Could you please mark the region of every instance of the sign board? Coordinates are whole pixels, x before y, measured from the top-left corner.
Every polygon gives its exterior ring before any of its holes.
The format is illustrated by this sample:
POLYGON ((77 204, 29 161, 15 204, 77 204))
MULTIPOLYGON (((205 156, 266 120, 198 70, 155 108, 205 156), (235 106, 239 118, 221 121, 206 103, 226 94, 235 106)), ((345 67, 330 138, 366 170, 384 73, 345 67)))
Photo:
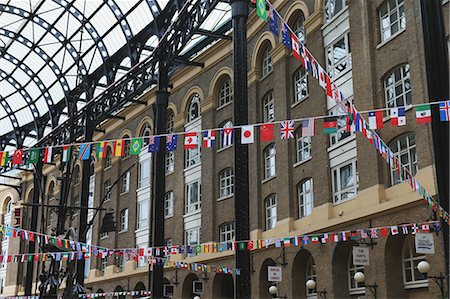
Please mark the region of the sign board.
POLYGON ((174 286, 169 284, 164 284, 163 287, 163 296, 166 297, 172 297, 174 294, 174 286))
POLYGON ((202 294, 204 290, 204 285, 203 281, 193 281, 193 293, 196 294, 202 294))
POLYGON ((355 246, 354 245, 352 254, 353 258, 353 264, 356 266, 364 266, 369 265, 369 248, 367 247, 355 246))
POLYGON ((434 242, 433 235, 429 233, 416 233, 415 238, 415 245, 416 253, 425 254, 434 254, 435 252, 434 242))
POLYGON ((281 282, 282 280, 282 268, 278 266, 268 266, 268 281, 273 282, 281 282))

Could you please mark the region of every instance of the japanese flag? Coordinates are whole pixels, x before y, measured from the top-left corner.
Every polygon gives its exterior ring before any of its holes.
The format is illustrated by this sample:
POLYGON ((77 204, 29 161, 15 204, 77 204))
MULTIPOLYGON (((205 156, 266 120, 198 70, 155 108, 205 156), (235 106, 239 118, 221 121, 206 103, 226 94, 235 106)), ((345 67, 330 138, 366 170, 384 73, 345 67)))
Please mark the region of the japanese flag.
POLYGON ((321 87, 325 90, 326 88, 326 75, 324 70, 320 65, 319 63, 318 67, 319 79, 319 83, 321 87))
POLYGON ((253 125, 250 125, 246 126, 242 126, 241 131, 241 144, 250 144, 254 143, 254 127, 253 125))

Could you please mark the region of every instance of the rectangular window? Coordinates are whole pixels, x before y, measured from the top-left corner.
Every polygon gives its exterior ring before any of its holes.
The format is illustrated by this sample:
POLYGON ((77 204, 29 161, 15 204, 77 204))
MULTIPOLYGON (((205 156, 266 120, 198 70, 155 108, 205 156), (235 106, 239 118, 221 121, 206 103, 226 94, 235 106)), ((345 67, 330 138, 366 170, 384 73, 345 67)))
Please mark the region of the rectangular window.
POLYGON ((166 160, 165 167, 166 175, 174 172, 174 152, 170 151, 168 152, 166 152, 166 160))
POLYGON ((232 168, 228 168, 220 172, 220 198, 231 196, 234 192, 234 179, 233 170, 232 168))
POLYGON ((325 0, 324 9, 324 11, 325 23, 329 22, 329 21, 347 6, 346 1, 347 0, 325 0))
POLYGON ((299 218, 302 218, 307 216, 311 214, 313 209, 314 204, 313 195, 313 183, 312 179, 308 179, 299 184, 298 189, 299 211, 299 218))
POLYGON ((381 35, 381 40, 386 41, 398 32, 406 27, 406 20, 403 0, 389 0, 381 7, 379 11, 381 35))
POLYGON ((146 187, 150 185, 151 161, 151 159, 145 159, 139 163, 139 175, 138 188, 142 188, 146 187))
POLYGON ((271 91, 263 98, 264 110, 263 112, 264 116, 264 122, 273 122, 275 119, 274 105, 274 101, 273 92, 271 91))
POLYGON ((311 136, 301 136, 301 130, 297 130, 296 147, 296 154, 297 152, 296 158, 296 162, 298 163, 306 160, 310 158, 311 156, 311 136))
POLYGON ((108 265, 108 260, 105 256, 105 258, 100 258, 99 269, 102 272, 102 274, 108 265))
POLYGON ((125 257, 123 256, 119 256, 118 261, 118 268, 119 272, 123 272, 124 270, 125 265, 126 261, 125 257))
POLYGON ((120 218, 120 231, 127 231, 128 227, 128 209, 124 209, 121 211, 120 218))
POLYGON ((234 222, 230 222, 220 225, 219 229, 220 233, 220 242, 225 242, 234 241, 235 234, 234 231, 234 222))
POLYGON ((164 209, 164 214, 166 218, 169 217, 173 216, 173 207, 174 195, 173 191, 168 191, 165 196, 164 209))
POLYGON ((200 156, 200 148, 198 147, 195 149, 191 149, 185 150, 185 168, 188 168, 195 165, 200 164, 201 161, 200 156))
POLYGON ((293 104, 299 103, 300 102, 304 100, 308 95, 308 89, 307 74, 304 68, 299 68, 294 75, 294 100, 293 104))
POLYGON ((109 201, 111 198, 111 182, 112 181, 108 180, 106 182, 105 180, 104 187, 104 193, 105 201, 109 201))
POLYGON ((326 51, 327 70, 331 78, 335 78, 346 71, 351 69, 352 63, 350 42, 349 35, 349 31, 343 35, 335 40, 330 45, 326 47, 326 51))
POLYGON ((122 188, 121 193, 125 193, 129 192, 130 176, 130 172, 128 171, 123 175, 122 180, 122 188))
POLYGON ((149 200, 144 200, 137 203, 137 210, 138 214, 137 221, 137 229, 140 229, 148 227, 149 221, 149 200))
POLYGON ((189 246, 190 246, 190 251, 192 252, 186 252, 187 256, 193 256, 197 255, 196 248, 195 244, 196 245, 200 244, 200 239, 201 229, 200 227, 196 227, 194 228, 185 230, 185 244, 189 246))
POLYGON ((275 144, 270 144, 264 151, 264 163, 265 167, 264 168, 265 170, 264 175, 265 179, 275 176, 276 173, 275 166, 276 155, 275 144))
POLYGON ((338 115, 337 118, 337 133, 331 134, 330 135, 330 146, 334 145, 347 138, 354 135, 354 132, 347 132, 346 125, 347 118, 346 118, 345 114, 347 114, 347 111, 343 111, 343 110, 340 106, 336 106, 330 110, 329 113, 331 115, 338 115))
POLYGON ((334 204, 339 203, 353 198, 357 195, 358 185, 357 160, 356 159, 332 168, 333 186, 333 190, 334 204))
POLYGON ((201 190, 200 181, 194 181, 196 182, 191 182, 187 184, 186 185, 186 203, 185 214, 189 214, 200 210, 201 208, 201 190))
POLYGON ((276 224, 277 220, 277 199, 275 195, 270 195, 265 201, 266 223, 266 230, 268 230, 274 228, 276 224))

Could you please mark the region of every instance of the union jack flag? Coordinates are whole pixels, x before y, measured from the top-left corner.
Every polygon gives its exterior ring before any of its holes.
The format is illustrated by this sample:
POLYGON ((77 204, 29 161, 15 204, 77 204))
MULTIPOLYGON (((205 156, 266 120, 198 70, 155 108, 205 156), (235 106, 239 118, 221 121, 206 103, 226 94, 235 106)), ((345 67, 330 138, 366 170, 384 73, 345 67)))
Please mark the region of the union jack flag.
POLYGON ((280 133, 281 135, 281 139, 287 139, 294 138, 294 121, 285 121, 281 123, 280 133))
POLYGON ((215 143, 215 130, 208 130, 203 133, 203 147, 207 148, 211 148, 214 147, 215 143))

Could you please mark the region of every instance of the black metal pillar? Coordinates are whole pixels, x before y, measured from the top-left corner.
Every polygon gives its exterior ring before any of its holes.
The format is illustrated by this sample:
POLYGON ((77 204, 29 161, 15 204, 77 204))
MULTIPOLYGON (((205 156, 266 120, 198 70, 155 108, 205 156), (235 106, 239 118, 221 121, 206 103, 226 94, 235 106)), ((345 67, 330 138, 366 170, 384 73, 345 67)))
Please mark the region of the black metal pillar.
MULTIPOLYGON (((164 208, 165 186, 165 158, 166 154, 165 145, 165 139, 160 140, 160 149, 156 154, 153 167, 153 178, 154 182, 153 187, 153 197, 151 206, 152 224, 151 228, 152 246, 164 246, 164 208)), ((155 109, 156 127, 155 127, 157 135, 166 133, 166 123, 169 94, 168 90, 169 80, 167 71, 169 66, 165 63, 166 59, 162 58, 160 60, 158 90, 156 94, 156 105, 155 109)), ((153 298, 163 298, 163 267, 162 263, 155 263, 151 272, 149 284, 151 287, 153 298)), ((161 249, 158 258, 163 258, 164 254, 161 249)))
MULTIPOLYGON (((234 121, 236 125, 244 125, 248 124, 248 99, 247 76, 247 38, 248 0, 231 0, 232 16, 233 40, 233 60, 234 82, 234 121)), ((249 219, 249 177, 248 154, 248 146, 241 143, 240 138, 240 134, 235 134, 235 150, 234 154, 235 160, 235 235, 236 241, 249 240, 250 236, 249 219)), ((240 275, 236 275, 236 294, 235 298, 251 298, 250 275, 250 253, 246 246, 243 250, 237 248, 235 254, 236 264, 236 268, 242 269, 240 275)))
MULTIPOLYGON (((421 0, 421 9, 424 40, 425 61, 427 78, 428 94, 431 103, 449 98, 449 60, 446 44, 445 30, 443 17, 441 0, 421 0)), ((441 205, 447 212, 449 211, 450 185, 450 178, 449 174, 450 166, 449 147, 450 137, 449 123, 445 122, 440 122, 438 105, 432 105, 432 133, 433 137, 435 165, 438 189, 438 198, 441 205)), ((445 248, 446 270, 447 278, 449 273, 449 229, 447 225, 443 225, 443 235, 445 248)))
MULTIPOLYGON (((33 174, 33 194, 32 203, 35 204, 32 208, 30 228, 35 228, 37 227, 39 208, 38 204, 39 204, 41 193, 41 188, 42 174, 43 162, 40 158, 35 166, 35 170, 33 174)), ((27 265, 25 284, 25 295, 28 296, 32 295, 32 287, 34 267, 34 262, 28 262, 27 265)), ((35 253, 36 247, 35 242, 28 242, 28 253, 31 254, 35 253)), ((24 200, 27 201, 26 197, 24 200)))

